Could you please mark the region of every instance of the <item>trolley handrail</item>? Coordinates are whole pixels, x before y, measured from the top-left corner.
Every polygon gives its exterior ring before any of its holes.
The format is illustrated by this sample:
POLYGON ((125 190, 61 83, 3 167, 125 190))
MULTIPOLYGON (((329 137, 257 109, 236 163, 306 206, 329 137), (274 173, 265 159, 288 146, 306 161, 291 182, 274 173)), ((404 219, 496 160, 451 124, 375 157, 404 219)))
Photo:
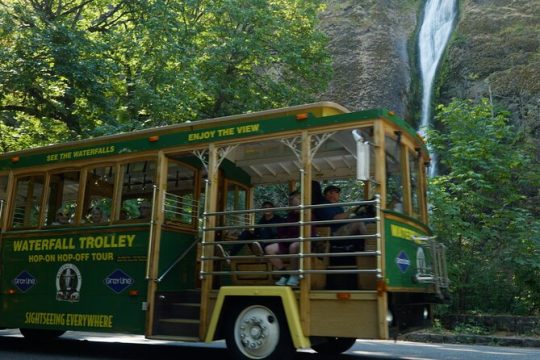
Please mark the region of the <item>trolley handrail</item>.
MULTIPOLYGON (((233 225, 209 227, 203 229, 207 231, 214 230, 214 231, 223 230, 229 230, 244 229, 248 228, 252 229, 259 228, 282 227, 289 226, 294 226, 313 225, 318 226, 323 225, 342 224, 354 222, 375 222, 381 219, 378 217, 372 217, 368 218, 353 218, 349 219, 329 220, 300 221, 289 223, 260 224, 233 225)), ((274 211, 278 208, 266 208, 265 211, 274 211)), ((333 204, 334 208, 337 205, 333 204)), ((223 214, 227 214, 226 212, 223 214)))
MULTIPOLYGON (((204 246, 207 242, 206 241, 206 231, 205 231, 208 215, 207 217, 207 212, 209 201, 208 197, 209 191, 210 182, 209 179, 205 179, 205 193, 206 195, 204 201, 204 208, 202 226, 202 232, 201 243, 202 249, 200 250, 204 250, 204 246)), ((201 280, 203 277, 203 273, 205 273, 205 269, 206 265, 205 261, 201 261, 200 272, 199 278, 200 276, 201 280)), ((202 255, 204 255, 204 251, 202 251, 202 255)))
POLYGON ((150 221, 149 236, 147 255, 146 272, 146 277, 145 275, 146 280, 150 280, 150 265, 152 262, 150 258, 153 246, 154 238, 153 231, 155 224, 155 214, 154 210, 158 192, 158 188, 154 183, 153 188, 151 211, 150 221))
POLYGON ((198 242, 197 238, 196 240, 191 243, 189 247, 182 252, 171 264, 163 273, 163 274, 158 277, 156 281, 161 282, 166 275, 187 255, 193 248, 198 242))
POLYGON ((434 284, 437 294, 442 297, 442 289, 447 289, 449 286, 449 281, 446 260, 446 246, 436 241, 435 242, 436 236, 412 236, 413 240, 422 242, 427 245, 427 249, 431 252, 431 261, 432 265, 430 269, 432 273, 418 273, 416 276, 416 280, 420 283, 429 283, 434 284))
POLYGON ((298 237, 245 240, 234 239, 225 241, 211 242, 202 241, 201 246, 214 248, 217 244, 231 246, 237 244, 250 244, 250 242, 257 242, 261 244, 270 243, 287 243, 308 241, 313 242, 326 242, 331 241, 334 245, 346 240, 356 240, 377 239, 377 250, 361 251, 333 252, 328 251, 304 253, 300 250, 297 254, 255 255, 238 255, 214 256, 202 255, 200 259, 202 264, 200 273, 201 277, 213 275, 219 276, 226 275, 235 275, 280 274, 297 275, 301 277, 306 274, 375 274, 378 279, 382 278, 381 261, 377 261, 373 268, 367 269, 359 269, 351 266, 347 268, 305 269, 302 261, 307 258, 370 257, 381 258, 382 254, 380 238, 381 238, 381 225, 380 200, 377 195, 374 200, 364 200, 339 203, 330 203, 309 205, 287 206, 257 209, 236 210, 208 212, 204 213, 203 235, 210 231, 226 231, 261 228, 275 228, 292 226, 299 227, 300 233, 298 237), (207 227, 206 220, 211 216, 215 217, 237 215, 248 215, 270 211, 299 210, 302 215, 304 210, 340 206, 365 206, 374 205, 377 209, 375 217, 358 217, 340 220, 320 220, 304 221, 303 216, 296 222, 261 224, 238 224, 207 227), (210 261, 255 260, 269 260, 274 258, 289 259, 295 258, 299 260, 298 269, 280 270, 230 270, 224 271, 220 270, 206 271, 204 264, 210 261), (335 224, 344 224, 353 222, 374 223, 378 225, 373 233, 366 234, 319 236, 304 235, 305 226, 329 226, 335 224))

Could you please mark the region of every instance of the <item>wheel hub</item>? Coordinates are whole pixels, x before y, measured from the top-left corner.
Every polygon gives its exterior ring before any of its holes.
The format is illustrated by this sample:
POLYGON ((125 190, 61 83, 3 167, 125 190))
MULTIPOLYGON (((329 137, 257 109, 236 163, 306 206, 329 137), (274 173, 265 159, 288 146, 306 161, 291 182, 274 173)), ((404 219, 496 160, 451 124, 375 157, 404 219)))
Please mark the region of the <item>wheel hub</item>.
POLYGON ((279 321, 276 320, 276 316, 270 308, 260 305, 252 305, 245 308, 237 315, 233 330, 234 338, 234 345, 243 356, 248 359, 264 359, 274 353, 279 346, 280 340, 280 330, 279 321))
POLYGON ((268 329, 263 319, 253 316, 248 319, 245 319, 240 329, 240 336, 242 340, 242 344, 246 347, 252 349, 257 349, 263 345, 263 341, 267 334, 268 329))

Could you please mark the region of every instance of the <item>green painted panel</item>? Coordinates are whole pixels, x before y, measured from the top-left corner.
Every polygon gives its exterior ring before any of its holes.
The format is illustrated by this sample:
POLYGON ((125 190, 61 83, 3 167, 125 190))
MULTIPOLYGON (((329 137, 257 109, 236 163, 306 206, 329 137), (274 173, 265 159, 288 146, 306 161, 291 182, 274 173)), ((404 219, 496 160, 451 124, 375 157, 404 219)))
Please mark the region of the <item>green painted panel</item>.
POLYGON ((426 236, 427 234, 408 224, 400 221, 386 218, 384 223, 385 229, 385 253, 386 271, 385 278, 388 286, 393 287, 399 287, 423 289, 429 288, 430 285, 420 284, 414 279, 418 272, 425 273, 426 266, 430 266, 431 262, 430 253, 425 245, 412 239, 413 235, 422 236, 426 236))
POLYGON ((251 184, 251 178, 248 173, 247 173, 242 169, 238 167, 231 161, 225 158, 221 163, 220 167, 223 171, 225 176, 227 179, 236 181, 248 186, 252 185, 251 184))
POLYGON ((160 248, 159 273, 158 278, 167 273, 158 284, 159 291, 176 291, 186 289, 194 289, 197 275, 196 270, 196 255, 197 247, 195 246, 186 253, 186 251, 193 242, 197 240, 194 235, 172 230, 164 230, 161 235, 160 248), (167 272, 168 268, 171 271, 167 272), (179 260, 182 255, 184 256, 179 260))
POLYGON ((239 120, 236 124, 230 123, 220 126, 204 127, 204 121, 197 122, 190 126, 174 126, 155 129, 155 134, 147 131, 143 132, 140 137, 132 138, 133 134, 127 134, 113 139, 107 138, 102 139, 98 138, 92 140, 94 145, 89 146, 87 141, 76 142, 65 145, 7 154, 0 158, 0 170, 55 163, 60 163, 91 158, 107 157, 119 154, 160 149, 189 144, 198 144, 219 141, 237 139, 297 129, 307 129, 319 126, 363 121, 383 117, 399 125, 412 135, 418 137, 416 133, 407 123, 383 109, 364 111, 321 117, 315 117, 311 114, 308 119, 299 121, 293 115, 261 120, 239 120), (159 135, 159 140, 154 142, 148 141, 150 135, 159 135), (19 157, 18 162, 12 162, 10 158, 19 157))
POLYGON ((145 316, 143 305, 146 299, 147 283, 145 278, 148 232, 143 226, 137 229, 117 227, 113 229, 89 229, 85 232, 70 230, 42 234, 38 237, 35 233, 25 234, 21 232, 4 236, 1 246, 1 254, 0 303, 2 307, 0 327, 60 329, 68 330, 143 333, 145 316), (139 295, 130 294, 130 290, 137 290, 139 295))

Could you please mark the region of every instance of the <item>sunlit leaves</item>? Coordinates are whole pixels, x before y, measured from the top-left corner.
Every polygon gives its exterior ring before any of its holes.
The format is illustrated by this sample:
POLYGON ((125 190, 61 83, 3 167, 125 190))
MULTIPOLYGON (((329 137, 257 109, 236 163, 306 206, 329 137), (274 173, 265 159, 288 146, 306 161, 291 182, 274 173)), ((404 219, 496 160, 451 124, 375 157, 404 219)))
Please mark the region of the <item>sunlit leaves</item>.
POLYGON ((456 299, 453 305, 455 310, 463 311, 472 310, 523 313, 535 313, 540 305, 527 294, 540 292, 540 282, 530 282, 531 276, 540 277, 539 241, 540 233, 540 223, 537 216, 539 210, 529 205, 526 192, 532 187, 537 192, 539 181, 539 169, 535 167, 531 156, 532 152, 521 139, 519 131, 510 125, 507 114, 495 111, 486 98, 476 103, 456 99, 447 106, 439 106, 437 118, 443 126, 443 131, 429 131, 430 145, 438 151, 445 174, 431 179, 430 185, 432 225, 439 236, 448 246, 449 264, 453 276, 456 299), (507 301, 511 298, 520 299, 517 303, 507 301))
POLYGON ((0 108, 0 117, 6 126, 17 125, 6 120, 21 114, 44 122, 61 121, 70 131, 65 138, 75 135, 85 137, 204 118, 290 105, 310 101, 323 90, 329 80, 330 64, 323 35, 315 29, 321 1, 256 0, 252 1, 210 0, 169 1, 163 0, 137 1, 38 1, 20 0, 0 3, 0 108))

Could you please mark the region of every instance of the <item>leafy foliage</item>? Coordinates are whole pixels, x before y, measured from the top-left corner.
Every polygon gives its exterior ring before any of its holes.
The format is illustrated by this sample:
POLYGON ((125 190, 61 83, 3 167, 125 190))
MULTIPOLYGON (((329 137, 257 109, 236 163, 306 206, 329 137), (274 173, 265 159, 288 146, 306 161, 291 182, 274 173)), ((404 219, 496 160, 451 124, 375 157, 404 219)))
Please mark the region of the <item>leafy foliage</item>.
POLYGON ((326 39, 316 28, 317 14, 321 6, 321 0, 193 0, 181 1, 159 0, 140 1, 120 0, 76 0, 67 2, 51 0, 6 0, 0 2, 0 116, 3 129, 18 136, 27 136, 35 142, 11 143, 6 139, 0 143, 0 151, 14 150, 40 143, 39 130, 28 123, 39 123, 43 129, 54 127, 56 131, 46 131, 49 142, 88 137, 217 116, 284 106, 306 102, 325 88, 330 76, 330 59, 325 50, 326 39), (34 131, 25 133, 23 128, 34 127, 34 131))
POLYGON ((442 131, 431 130, 428 135, 431 145, 441 156, 441 163, 447 170, 447 174, 433 178, 430 183, 432 222, 434 230, 448 246, 448 262, 454 293, 453 311, 479 311, 499 313, 531 314, 540 312, 539 296, 540 292, 540 222, 534 208, 528 208, 524 184, 534 184, 538 188, 540 175, 537 167, 532 166, 531 152, 518 131, 509 125, 507 113, 497 113, 485 98, 475 105, 472 101, 455 100, 447 106, 439 106, 437 118, 444 127, 442 131))

